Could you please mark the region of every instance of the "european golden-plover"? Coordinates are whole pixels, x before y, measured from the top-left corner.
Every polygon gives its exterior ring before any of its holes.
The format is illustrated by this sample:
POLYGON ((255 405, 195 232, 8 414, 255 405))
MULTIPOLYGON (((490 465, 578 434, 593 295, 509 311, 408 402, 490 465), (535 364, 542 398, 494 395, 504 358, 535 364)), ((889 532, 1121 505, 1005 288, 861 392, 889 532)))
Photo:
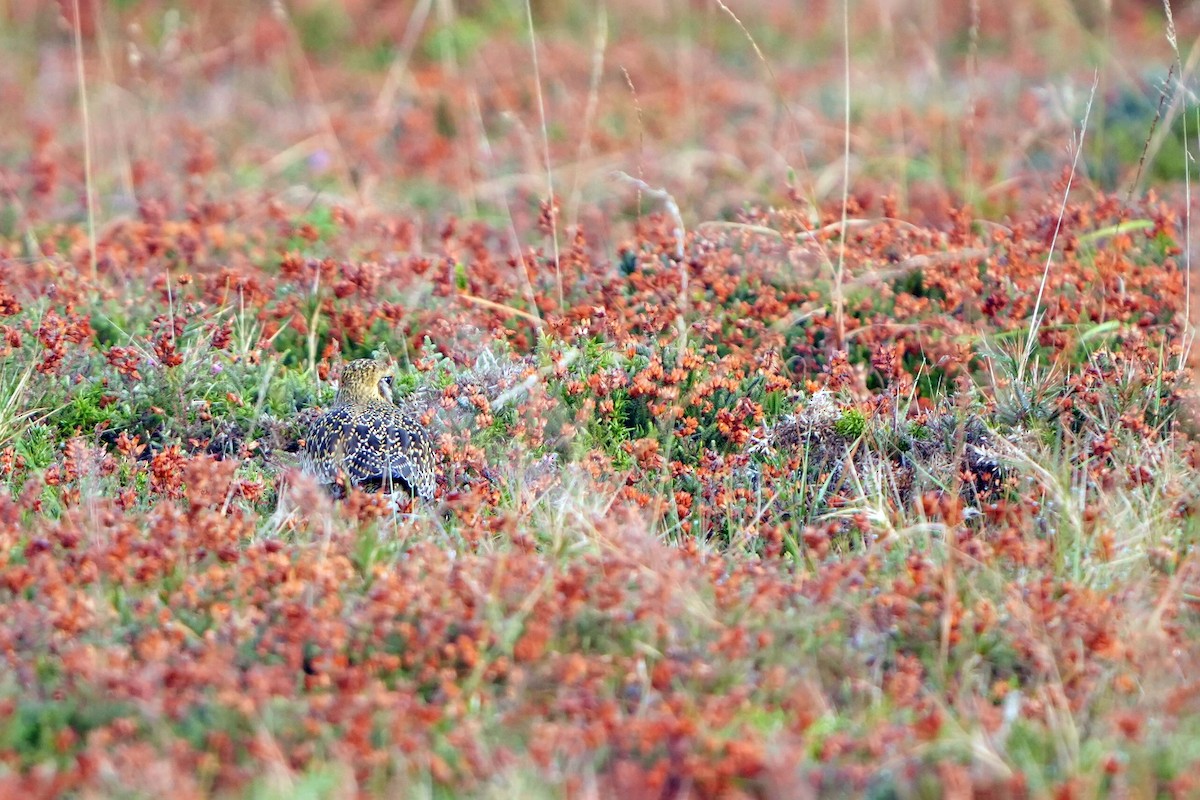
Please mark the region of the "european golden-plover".
POLYGON ((399 487, 425 499, 433 498, 435 486, 435 456, 431 437, 418 420, 395 405, 391 393, 392 378, 389 365, 370 359, 361 359, 346 364, 343 368, 334 405, 312 423, 305 441, 303 465, 323 483, 334 484, 342 474, 350 485, 390 492, 399 487))

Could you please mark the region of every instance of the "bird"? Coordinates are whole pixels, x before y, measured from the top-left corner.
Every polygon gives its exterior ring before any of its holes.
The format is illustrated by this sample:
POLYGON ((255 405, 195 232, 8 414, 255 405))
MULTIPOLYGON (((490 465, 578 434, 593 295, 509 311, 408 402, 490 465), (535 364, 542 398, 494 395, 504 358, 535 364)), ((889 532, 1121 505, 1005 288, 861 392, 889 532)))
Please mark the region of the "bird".
POLYGON ((432 438, 423 425, 410 414, 395 405, 392 394, 393 377, 390 366, 374 359, 360 359, 344 364, 334 405, 313 421, 305 438, 303 460, 305 469, 323 483, 336 485, 343 474, 349 485, 369 489, 379 488, 390 492, 399 486, 424 500, 433 499, 435 486, 435 458, 432 438))

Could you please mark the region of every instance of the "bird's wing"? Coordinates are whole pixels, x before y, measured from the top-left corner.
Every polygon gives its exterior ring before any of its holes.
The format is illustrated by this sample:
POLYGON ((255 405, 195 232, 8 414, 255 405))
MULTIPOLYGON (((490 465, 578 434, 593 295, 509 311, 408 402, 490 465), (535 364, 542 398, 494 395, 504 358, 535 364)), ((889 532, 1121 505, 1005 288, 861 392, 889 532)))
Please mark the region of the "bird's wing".
POLYGON ((386 487, 391 482, 401 483, 414 494, 427 499, 433 497, 435 485, 434 451, 431 439, 417 420, 395 408, 371 409, 353 411, 346 408, 335 408, 320 417, 314 424, 306 441, 305 457, 309 470, 325 483, 335 482, 339 472, 344 471, 353 485, 378 481, 386 487))
POLYGON ((360 412, 347 420, 344 439, 345 443, 342 453, 342 464, 350 478, 351 482, 357 485, 367 481, 383 479, 387 462, 386 454, 388 439, 385 421, 381 420, 378 414, 360 412))
POLYGON ((323 414, 314 421, 305 438, 305 445, 303 459, 305 469, 313 474, 322 483, 331 483, 335 481, 341 467, 348 438, 346 434, 351 421, 347 408, 336 407, 323 414))
POLYGON ((422 425, 414 418, 397 409, 389 414, 387 429, 389 463, 385 471, 393 480, 402 480, 413 493, 427 499, 433 497, 435 484, 433 448, 432 441, 422 425))

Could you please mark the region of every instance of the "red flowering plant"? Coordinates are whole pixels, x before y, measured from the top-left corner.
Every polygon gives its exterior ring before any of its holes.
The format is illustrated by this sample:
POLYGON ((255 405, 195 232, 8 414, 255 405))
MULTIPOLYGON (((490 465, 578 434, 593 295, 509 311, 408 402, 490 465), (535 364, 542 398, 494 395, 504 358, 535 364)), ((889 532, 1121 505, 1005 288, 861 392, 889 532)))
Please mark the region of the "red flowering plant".
POLYGON ((1185 175, 1189 76, 1132 84, 1190 18, 1177 6, 1166 23, 1137 4, 1085 13, 1020 2, 1015 10, 935 2, 939 30, 967 30, 965 59, 931 28, 815 6, 802 16, 753 2, 707 15, 621 3, 595 18, 537 1, 512 19, 465 5, 425 20, 420 5, 216 2, 197 6, 8 3, 0 15, 14 69, 0 77, 0 678, 0 795, 111 796, 403 795, 419 784, 435 793, 658 797, 1195 795, 1197 660, 1196 469, 1186 191, 1166 175, 1185 175), (421 421, 437 451, 434 500, 324 487, 300 467, 310 423, 333 403, 341 364, 365 356, 394 361, 393 399, 421 421), (1092 105, 1067 91, 1079 52, 1100 52, 1106 76, 1092 105), (821 46, 848 34, 847 60, 823 58, 821 46))

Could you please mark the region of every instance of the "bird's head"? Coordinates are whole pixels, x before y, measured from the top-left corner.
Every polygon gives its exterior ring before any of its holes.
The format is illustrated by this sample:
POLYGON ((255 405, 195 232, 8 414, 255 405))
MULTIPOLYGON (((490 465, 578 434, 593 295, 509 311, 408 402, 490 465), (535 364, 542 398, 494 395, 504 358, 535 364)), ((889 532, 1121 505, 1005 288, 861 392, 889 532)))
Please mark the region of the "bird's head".
POLYGON ((348 363, 342 368, 336 402, 339 404, 375 402, 383 401, 391 403, 392 399, 391 385, 392 385, 391 365, 370 359, 360 359, 348 363))

